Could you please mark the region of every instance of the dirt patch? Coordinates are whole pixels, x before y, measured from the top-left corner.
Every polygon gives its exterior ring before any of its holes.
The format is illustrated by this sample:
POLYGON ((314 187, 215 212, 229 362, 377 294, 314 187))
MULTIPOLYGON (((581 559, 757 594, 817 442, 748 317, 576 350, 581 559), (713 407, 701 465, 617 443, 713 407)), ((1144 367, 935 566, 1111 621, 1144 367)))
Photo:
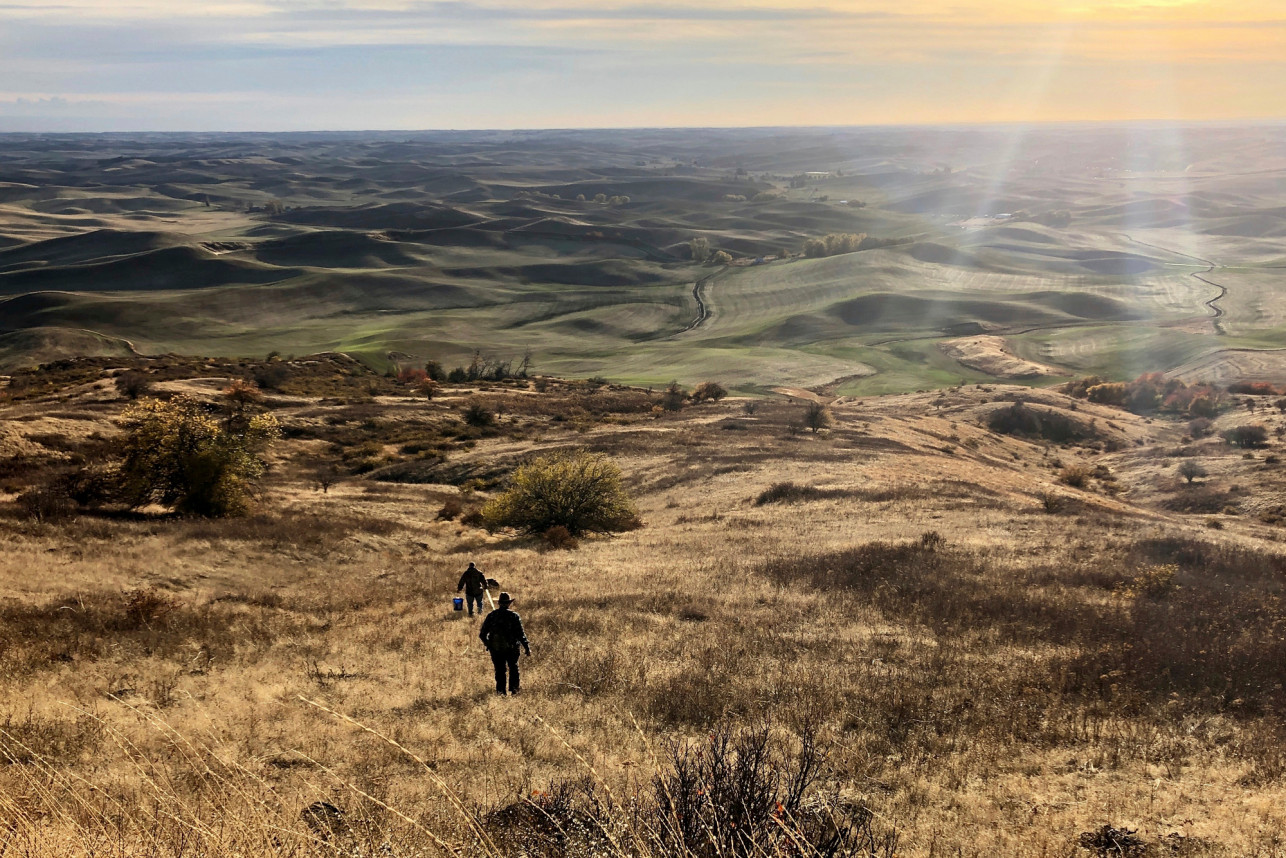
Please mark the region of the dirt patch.
POLYGON ((938 346, 943 352, 965 366, 999 378, 1023 379, 1049 375, 1059 375, 1059 371, 1048 366, 1023 359, 1011 354, 1003 337, 991 335, 983 335, 947 341, 938 346))

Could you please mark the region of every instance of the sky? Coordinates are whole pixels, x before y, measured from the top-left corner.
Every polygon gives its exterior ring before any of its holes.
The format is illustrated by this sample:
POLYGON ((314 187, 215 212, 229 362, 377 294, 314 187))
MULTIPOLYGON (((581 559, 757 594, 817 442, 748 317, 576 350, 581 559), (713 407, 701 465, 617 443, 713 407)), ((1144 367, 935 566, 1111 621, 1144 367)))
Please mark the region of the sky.
POLYGON ((1150 120, 1200 121, 1286 118, 1286 0, 689 0, 4 0, 0 0, 0 131, 235 131, 821 125, 1150 120))

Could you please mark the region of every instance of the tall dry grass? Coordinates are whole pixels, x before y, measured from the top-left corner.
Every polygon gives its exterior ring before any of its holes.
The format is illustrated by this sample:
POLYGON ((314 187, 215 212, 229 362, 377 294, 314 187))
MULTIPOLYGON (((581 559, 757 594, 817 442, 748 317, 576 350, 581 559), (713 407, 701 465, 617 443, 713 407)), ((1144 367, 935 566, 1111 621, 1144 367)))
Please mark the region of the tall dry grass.
MULTIPOLYGON (((288 441, 258 517, 219 524, 157 517, 77 517, 53 524, 0 515, 0 850, 13 855, 581 855, 806 855, 842 847, 856 855, 1070 855, 1085 832, 1132 829, 1162 855, 1282 855, 1286 766, 1282 725, 1282 560, 1267 528, 1235 521, 1219 532, 1102 494, 1056 487, 1057 468, 1095 455, 1066 449, 1056 469, 1044 448, 991 437, 959 412, 925 418, 915 397, 859 411, 836 407, 838 426, 816 438, 789 433, 799 409, 770 403, 747 415, 737 406, 543 437, 542 446, 579 445, 614 455, 638 497, 646 529, 562 551, 437 516, 456 489, 342 482, 322 495, 307 482, 313 440, 288 441), (520 698, 496 698, 475 626, 449 609, 457 576, 470 558, 516 597, 534 647, 520 698), (1039 496, 1055 491, 1075 501, 1048 514, 1039 496), (806 789, 793 793, 802 759, 811 759, 806 789), (955 434, 965 449, 942 454, 941 438, 955 434), (769 503, 755 500, 778 485, 794 486, 769 503)), ((505 436, 481 441, 472 458, 518 456, 532 443, 505 436)), ((1110 462, 1118 473, 1155 464, 1121 454, 1110 462)))

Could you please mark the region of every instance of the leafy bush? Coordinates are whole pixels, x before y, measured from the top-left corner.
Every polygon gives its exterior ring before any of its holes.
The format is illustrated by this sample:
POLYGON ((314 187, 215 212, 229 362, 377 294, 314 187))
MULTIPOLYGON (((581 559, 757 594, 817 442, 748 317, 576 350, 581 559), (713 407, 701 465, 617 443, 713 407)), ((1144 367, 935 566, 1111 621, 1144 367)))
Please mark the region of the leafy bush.
POLYGON ((510 488, 483 507, 482 518, 489 529, 512 528, 531 534, 541 534, 555 527, 565 527, 572 537, 591 532, 620 532, 641 526, 635 506, 623 488, 621 471, 605 455, 581 451, 555 453, 540 457, 518 468, 513 476, 510 488))
POLYGON ((287 365, 280 363, 269 363, 253 370, 252 379, 257 386, 263 390, 280 391, 291 378, 291 370, 287 365))
POLYGON ((1087 376, 1064 385, 1061 390, 1076 398, 1087 398, 1093 402, 1126 408, 1135 413, 1150 413, 1156 411, 1200 417, 1212 417, 1227 404, 1227 393, 1208 384, 1188 384, 1178 379, 1167 379, 1162 373, 1144 373, 1131 382, 1109 382, 1097 376, 1087 376))
POLYGON ((818 239, 811 239, 805 242, 804 249, 804 256, 811 258, 819 258, 854 252, 860 249, 867 237, 865 234, 837 233, 827 235, 818 239))
POLYGON ((701 263, 705 262, 711 255, 711 248, 708 238, 698 236, 689 240, 689 249, 691 258, 694 262, 701 263))
POLYGON ((1128 393, 1126 385, 1122 383, 1102 383, 1089 388, 1086 392, 1086 397, 1092 402, 1119 406, 1123 406, 1127 402, 1128 393))
POLYGON ((717 382, 709 381, 698 384, 691 394, 691 398, 694 402, 717 401, 723 398, 727 395, 727 390, 717 382))
POLYGON ((147 399, 126 409, 120 421, 127 432, 122 443, 123 459, 120 468, 122 498, 134 508, 156 502, 181 512, 214 517, 247 513, 254 484, 265 471, 260 451, 280 434, 276 419, 264 413, 235 421, 220 421, 196 400, 186 397, 177 397, 167 402, 147 399))

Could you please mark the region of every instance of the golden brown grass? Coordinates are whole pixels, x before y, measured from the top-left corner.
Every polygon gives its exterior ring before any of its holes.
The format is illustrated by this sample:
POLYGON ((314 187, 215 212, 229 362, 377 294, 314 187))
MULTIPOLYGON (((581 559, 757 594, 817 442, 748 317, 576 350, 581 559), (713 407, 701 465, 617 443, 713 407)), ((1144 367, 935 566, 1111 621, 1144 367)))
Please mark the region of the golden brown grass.
MULTIPOLYGON (((647 528, 564 551, 437 517, 448 498, 476 504, 485 491, 345 480, 322 495, 310 481, 320 439, 283 441, 258 515, 224 522, 88 515, 57 523, 32 523, 0 503, 0 847, 5 855, 517 854, 511 827, 570 819, 597 838, 598 854, 682 854, 644 814, 658 773, 672 772, 668 743, 765 723, 786 750, 813 734, 828 757, 816 793, 871 812, 876 836, 897 830, 898 855, 1074 855, 1078 835, 1106 824, 1127 828, 1187 855, 1282 855, 1286 816, 1283 568, 1276 528, 1237 514, 1216 534, 1200 515, 1167 510, 1181 426, 1081 404, 1076 419, 1114 422, 1120 449, 1062 448, 994 435, 984 427, 1004 388, 835 403, 836 426, 815 436, 795 431, 803 406, 767 401, 751 415, 730 401, 674 414, 624 413, 567 427, 543 406, 506 409, 501 432, 450 454, 448 463, 516 463, 534 450, 581 446, 613 455, 637 496, 647 528), (475 624, 450 610, 456 577, 470 558, 516 597, 534 647, 520 698, 496 699, 475 624), (1126 489, 1110 492, 1098 476, 1079 489, 1056 482, 1065 468, 1104 466, 1126 489), (755 503, 768 487, 791 482, 788 503, 755 503), (319 801, 344 810, 341 832, 323 811, 303 812, 319 801), (1050 494, 1068 501, 1050 514, 1041 498, 1050 494)), ((1202 454, 1214 484, 1250 509, 1277 477, 1265 464, 1213 444, 1202 454)), ((345 424, 444 420, 457 403, 387 401, 373 415, 340 414, 345 424)), ((326 407, 313 400, 278 412, 284 421, 326 426, 326 407)), ((576 841, 545 828, 544 848, 576 854, 576 841)), ((1069 407, 1058 394, 1035 394, 1040 407, 1069 407)), ((23 445, 50 427, 17 424, 23 445)), ((785 841, 763 842, 765 854, 786 854, 785 841)))

